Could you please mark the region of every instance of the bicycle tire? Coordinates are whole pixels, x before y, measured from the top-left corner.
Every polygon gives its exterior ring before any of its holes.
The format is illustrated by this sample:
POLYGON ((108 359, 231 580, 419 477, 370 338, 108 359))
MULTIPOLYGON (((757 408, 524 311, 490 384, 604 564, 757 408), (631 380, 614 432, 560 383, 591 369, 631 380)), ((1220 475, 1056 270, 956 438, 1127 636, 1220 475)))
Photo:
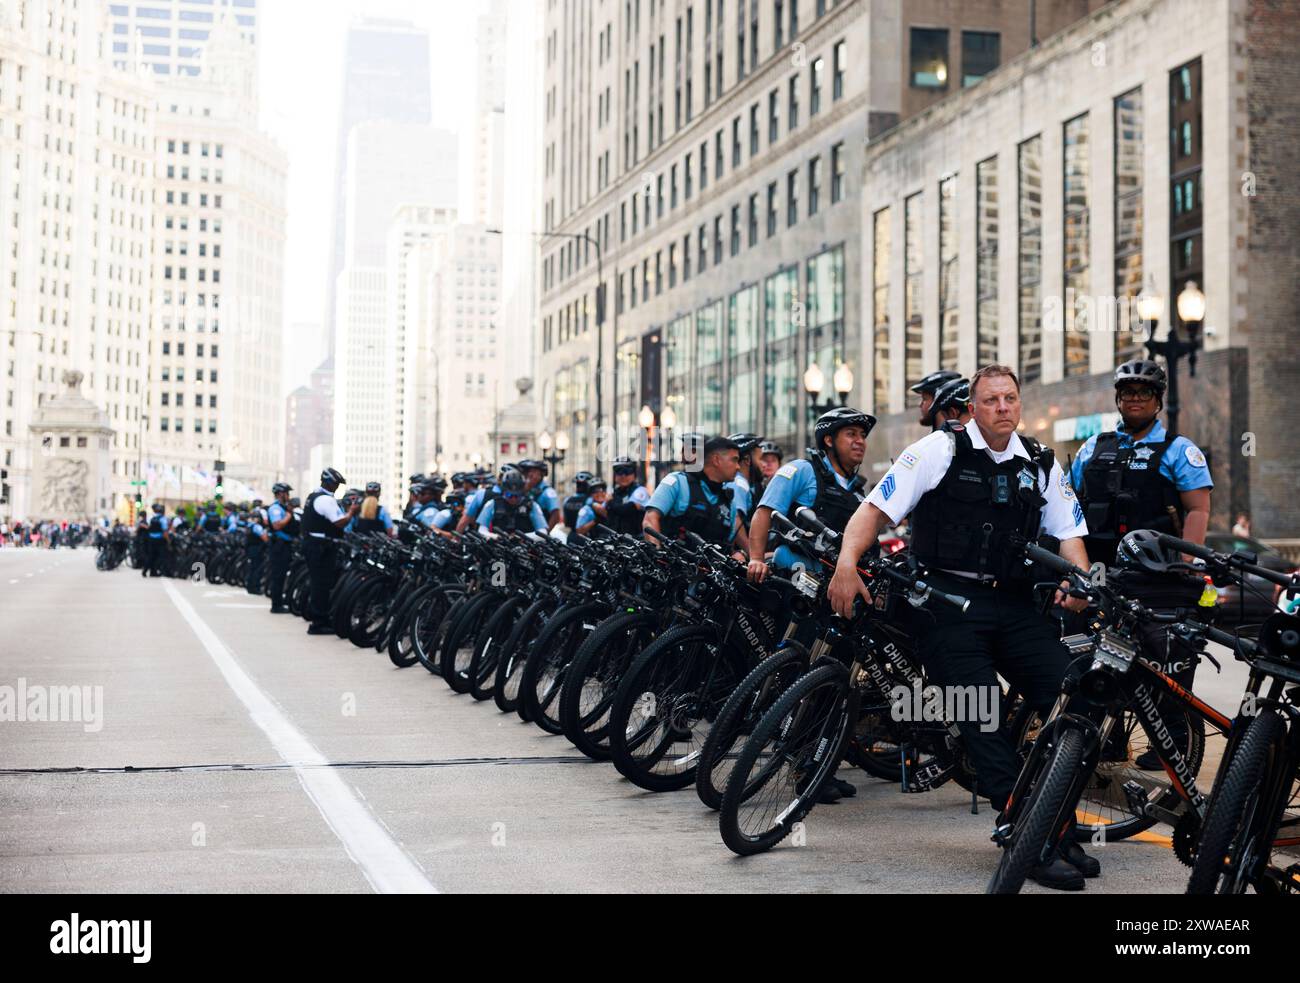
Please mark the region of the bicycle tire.
POLYGON ((454 626, 447 634, 439 651, 441 675, 449 687, 457 694, 468 693, 469 683, 467 673, 478 635, 491 611, 491 606, 501 598, 493 591, 484 591, 472 597, 454 626))
POLYGON ((475 642, 474 652, 468 670, 468 692, 474 700, 482 702, 491 698, 494 690, 495 670, 503 642, 509 635, 515 621, 524 607, 527 599, 521 595, 515 595, 506 599, 487 619, 475 642))
MULTIPOLYGON (((770 709, 745 743, 728 780, 719 812, 719 829, 725 845, 737 855, 748 856, 770 850, 783 840, 811 811, 824 784, 834 775, 847 735, 852 698, 846 668, 839 664, 823 664, 800 677, 770 709), (794 764, 784 750, 778 755, 763 753, 779 740, 778 748, 790 744, 805 772, 790 784, 795 795, 781 811, 752 825, 741 818, 741 809, 769 787, 781 769, 768 766, 770 761, 785 758, 794 764), (753 833, 741 826, 759 827, 753 833)), ((777 803, 787 799, 787 793, 778 792, 777 803)), ((791 770, 799 775, 798 765, 791 770)))
MULTIPOLYGON (((1281 714, 1267 709, 1252 720, 1227 766, 1229 770, 1221 787, 1210 803, 1186 893, 1198 895, 1243 893, 1252 882, 1248 868, 1257 858, 1243 859, 1241 855, 1251 839, 1257 842, 1261 824, 1267 827, 1274 817, 1261 814, 1260 796, 1273 756, 1285 753, 1286 725, 1281 714)), ((1269 833, 1269 853, 1272 846, 1271 829, 1269 833)))
POLYGON ((594 630, 606 608, 602 602, 589 602, 558 611, 546 624, 532 645, 520 682, 520 700, 528 719, 548 733, 562 735, 563 729, 551 708, 558 712, 557 701, 563 686, 565 673, 582 641, 594 630))
POLYGON ((576 748, 592 760, 609 760, 608 713, 621 678, 636 657, 653 639, 653 630, 660 618, 659 614, 649 611, 629 613, 623 610, 602 621, 577 651, 567 673, 560 699, 558 718, 565 735, 576 748), (584 695, 595 699, 584 704, 584 695))
POLYGON ((527 607, 516 622, 502 647, 494 679, 493 690, 493 699, 499 710, 505 713, 520 712, 520 686, 523 669, 532 646, 544 623, 546 613, 559 605, 558 599, 548 595, 537 600, 527 607))

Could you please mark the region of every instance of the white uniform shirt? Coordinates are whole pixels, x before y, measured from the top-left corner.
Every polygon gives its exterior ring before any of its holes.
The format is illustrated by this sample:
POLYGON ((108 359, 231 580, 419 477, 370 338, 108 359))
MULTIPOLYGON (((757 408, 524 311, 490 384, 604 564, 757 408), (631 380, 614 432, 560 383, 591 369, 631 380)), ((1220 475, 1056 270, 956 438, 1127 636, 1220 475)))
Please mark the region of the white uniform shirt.
MULTIPOLYGON (((907 448, 867 497, 867 501, 877 506, 896 524, 912 512, 923 495, 937 488, 950 467, 955 451, 955 437, 943 431, 935 431, 907 448)), ((1047 501, 1042 513, 1041 533, 1063 540, 1087 536, 1083 511, 1058 461, 1054 461, 1046 486, 1039 468, 1039 491, 1047 501)), ((965 427, 974 449, 984 450, 996 464, 1017 457, 1029 460, 1030 456, 1017 434, 1012 435, 1006 449, 1000 452, 990 449, 980 428, 972 422, 965 427)))

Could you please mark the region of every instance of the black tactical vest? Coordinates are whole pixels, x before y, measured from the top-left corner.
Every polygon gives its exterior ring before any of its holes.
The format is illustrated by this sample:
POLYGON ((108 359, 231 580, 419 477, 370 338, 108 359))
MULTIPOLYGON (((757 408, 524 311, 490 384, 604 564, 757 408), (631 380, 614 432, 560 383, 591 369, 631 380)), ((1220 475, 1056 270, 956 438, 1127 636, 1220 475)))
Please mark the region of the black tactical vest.
POLYGON ((663 534, 670 538, 680 538, 685 531, 693 532, 709 543, 724 546, 730 543, 732 532, 732 491, 719 484, 715 487, 710 485, 718 501, 710 504, 704 492, 705 479, 700 472, 679 472, 684 474, 688 482, 690 497, 685 513, 679 516, 664 516, 661 523, 663 534))
POLYGON ((1164 442, 1120 447, 1120 434, 1109 432, 1097 436, 1093 454, 1083 469, 1082 487, 1076 490, 1081 502, 1089 532, 1084 541, 1091 561, 1109 564, 1114 562, 1119 539, 1133 529, 1149 529, 1172 534, 1180 532, 1185 513, 1176 486, 1159 472, 1162 459, 1175 438, 1170 436, 1164 442))
POLYGON ((314 491, 306 499, 303 510, 302 529, 304 535, 311 537, 322 534, 327 538, 342 539, 344 532, 324 517, 318 514, 314 508, 314 503, 317 498, 328 493, 323 491, 314 491))
POLYGON ((504 532, 511 531, 526 533, 535 531, 531 517, 534 500, 526 495, 521 503, 515 506, 509 506, 503 497, 498 497, 495 502, 490 528, 493 532, 504 532))
POLYGON ((566 498, 562 504, 562 515, 564 523, 570 531, 576 531, 579 515, 587 500, 587 495, 575 494, 566 498))
POLYGON ((206 513, 202 521, 202 527, 205 532, 214 533, 220 533, 222 526, 220 516, 214 513, 206 513))
POLYGON ((942 428, 954 442, 954 460, 936 488, 922 496, 911 516, 913 554, 922 564, 945 570, 968 572, 1008 582, 1032 577, 1014 540, 1037 540, 1046 501, 1040 491, 1040 470, 1043 488, 1051 477, 1054 453, 1031 438, 1020 438, 1031 459, 1016 457, 996 464, 985 449, 975 449, 964 426, 949 422, 942 428))
POLYGON ((640 486, 635 482, 626 488, 615 488, 612 494, 610 503, 614 508, 607 508, 607 524, 617 532, 634 536, 640 536, 643 525, 644 510, 634 506, 628 501, 630 497, 640 486))
MULTIPOLYGON (((864 499, 863 490, 865 483, 861 476, 855 475, 847 490, 839 483, 830 463, 821 454, 810 454, 808 459, 812 467, 817 484, 817 493, 812 508, 817 517, 829 528, 842 534, 850 520, 864 499)), ((794 505, 791 511, 797 511, 798 506, 794 505)))

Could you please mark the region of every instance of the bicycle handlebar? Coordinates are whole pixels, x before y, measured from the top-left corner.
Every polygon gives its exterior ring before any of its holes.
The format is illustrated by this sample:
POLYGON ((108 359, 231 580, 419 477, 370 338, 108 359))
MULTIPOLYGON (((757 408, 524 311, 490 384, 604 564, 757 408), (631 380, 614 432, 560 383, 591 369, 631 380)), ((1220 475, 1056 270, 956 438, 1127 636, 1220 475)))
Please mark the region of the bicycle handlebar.
POLYGON ((1226 554, 1217 552, 1207 547, 1162 533, 1157 533, 1160 546, 1218 565, 1236 567, 1279 586, 1293 588, 1297 586, 1297 579, 1295 575, 1274 571, 1244 559, 1240 554, 1226 554))

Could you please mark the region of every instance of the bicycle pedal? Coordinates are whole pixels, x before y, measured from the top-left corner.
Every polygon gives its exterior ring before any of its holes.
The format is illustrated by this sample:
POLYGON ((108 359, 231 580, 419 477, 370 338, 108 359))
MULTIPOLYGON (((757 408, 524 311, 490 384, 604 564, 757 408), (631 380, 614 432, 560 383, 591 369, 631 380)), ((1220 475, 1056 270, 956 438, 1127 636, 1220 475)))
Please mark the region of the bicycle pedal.
POLYGON ((995 827, 990 839, 999 847, 1004 849, 1013 830, 1013 825, 1009 823, 1005 823, 995 827))
POLYGON ((1145 816, 1150 805, 1148 798, 1149 794, 1148 790, 1136 781, 1131 780, 1124 783, 1122 790, 1129 808, 1133 812, 1139 815, 1145 816))

